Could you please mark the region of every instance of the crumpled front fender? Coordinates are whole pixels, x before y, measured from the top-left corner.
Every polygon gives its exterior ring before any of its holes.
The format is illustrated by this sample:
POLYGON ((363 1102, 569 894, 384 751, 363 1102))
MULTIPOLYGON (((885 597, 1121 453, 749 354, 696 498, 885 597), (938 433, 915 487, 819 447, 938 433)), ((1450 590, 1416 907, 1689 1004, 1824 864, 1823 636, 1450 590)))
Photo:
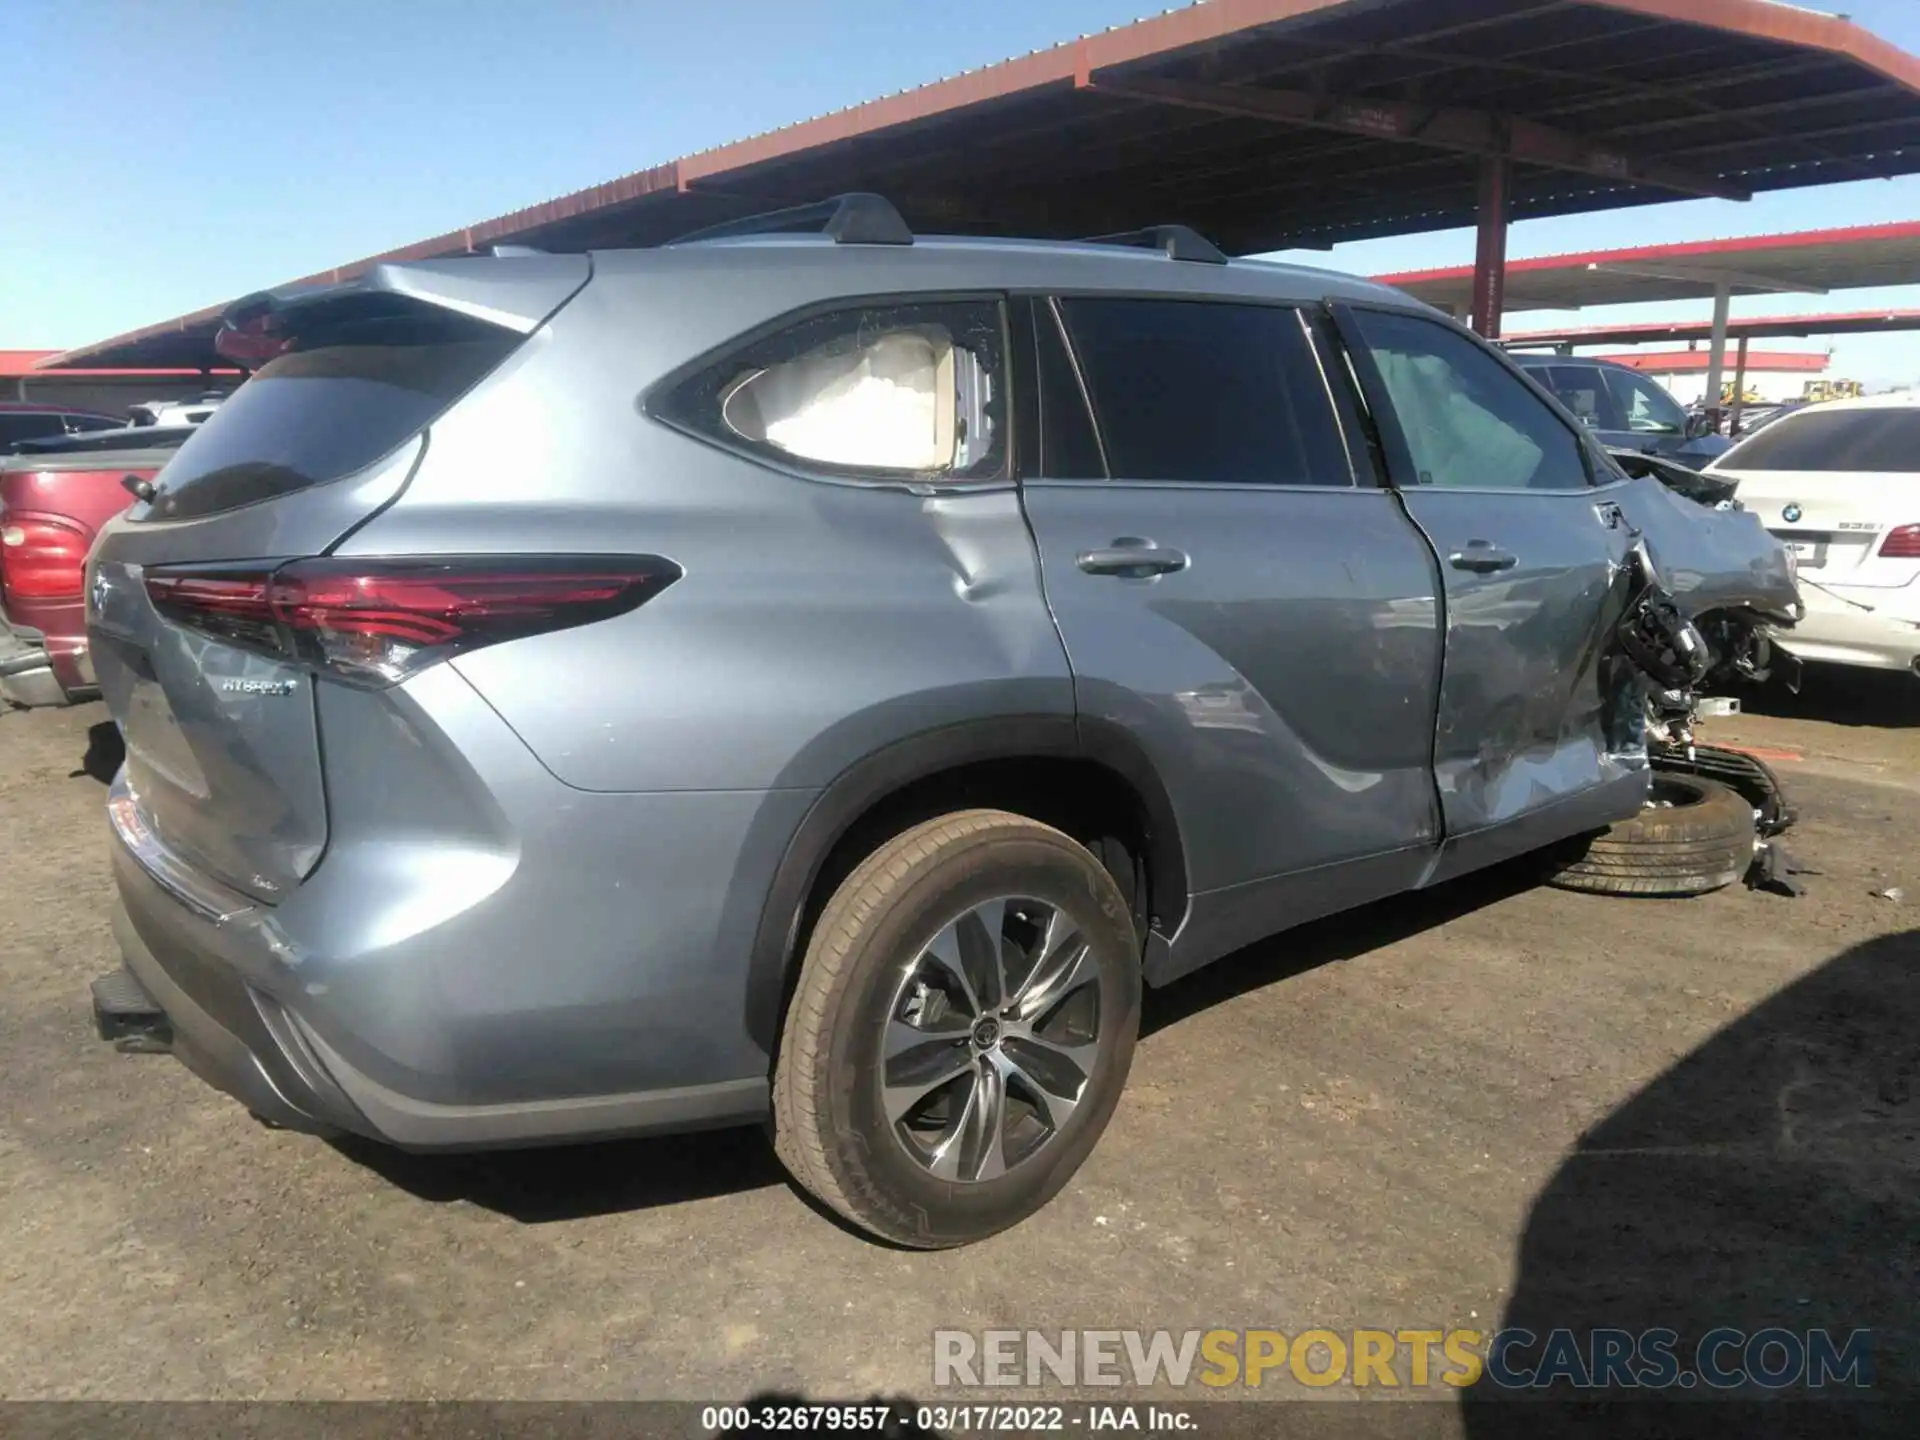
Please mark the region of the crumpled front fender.
POLYGON ((1687 618, 1694 619, 1713 611, 1747 609, 1775 625, 1791 625, 1805 612, 1791 562, 1785 547, 1767 531, 1756 514, 1742 510, 1711 508, 1677 494, 1649 476, 1630 481, 1618 500, 1629 523, 1643 535, 1664 585, 1687 618))

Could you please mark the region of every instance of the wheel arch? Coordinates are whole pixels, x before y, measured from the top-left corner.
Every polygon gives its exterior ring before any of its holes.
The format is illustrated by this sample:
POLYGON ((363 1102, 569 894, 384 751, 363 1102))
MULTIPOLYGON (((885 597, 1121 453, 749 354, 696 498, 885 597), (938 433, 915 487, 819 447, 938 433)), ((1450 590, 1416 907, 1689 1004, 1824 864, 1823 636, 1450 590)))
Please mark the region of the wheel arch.
POLYGON ((1172 802, 1144 750, 1129 732, 1109 722, 1061 714, 1006 717, 957 723, 902 739, 847 767, 816 798, 788 841, 767 890, 749 956, 745 1003, 747 1033, 770 1057, 776 1053, 783 1014, 809 929, 830 890, 877 839, 877 832, 906 826, 946 808, 992 807, 1057 824, 1061 803, 1023 804, 1013 787, 1020 778, 1049 777, 1059 785, 1045 794, 1093 819, 1123 807, 1139 875, 1146 944, 1178 932, 1188 900, 1186 862, 1172 802), (1071 788, 1075 779, 1104 786, 1095 794, 1071 788))

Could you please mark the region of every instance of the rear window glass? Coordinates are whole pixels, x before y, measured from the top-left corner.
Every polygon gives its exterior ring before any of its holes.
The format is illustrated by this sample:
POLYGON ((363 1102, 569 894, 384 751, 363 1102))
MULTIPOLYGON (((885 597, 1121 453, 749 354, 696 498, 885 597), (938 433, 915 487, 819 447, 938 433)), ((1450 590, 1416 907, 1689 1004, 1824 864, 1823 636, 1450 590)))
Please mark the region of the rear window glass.
POLYGON ((1769 425, 1728 451, 1715 464, 1721 470, 1779 470, 1902 473, 1920 472, 1920 407, 1801 412, 1769 425))
POLYGON ((376 461, 413 437, 516 347, 521 335, 449 314, 414 324, 390 319, 362 325, 336 325, 267 364, 209 416, 163 470, 149 519, 179 519, 215 513, 342 478, 376 461))

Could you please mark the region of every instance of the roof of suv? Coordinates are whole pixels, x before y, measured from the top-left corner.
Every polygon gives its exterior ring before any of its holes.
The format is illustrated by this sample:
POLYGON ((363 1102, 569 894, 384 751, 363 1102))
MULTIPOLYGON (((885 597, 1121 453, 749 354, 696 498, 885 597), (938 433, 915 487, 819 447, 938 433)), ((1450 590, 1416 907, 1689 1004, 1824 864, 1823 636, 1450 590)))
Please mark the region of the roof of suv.
POLYGON ((1239 296, 1244 298, 1317 302, 1328 297, 1383 303, 1410 310, 1431 310, 1403 292, 1342 272, 1288 264, 1235 259, 1222 263, 1173 259, 1161 250, 1113 243, 916 235, 912 244, 848 244, 817 235, 763 234, 701 240, 640 249, 593 252, 595 276, 680 270, 697 274, 715 270, 789 273, 831 293, 883 292, 890 289, 1033 289, 1239 296), (819 286, 829 275, 844 282, 819 286))

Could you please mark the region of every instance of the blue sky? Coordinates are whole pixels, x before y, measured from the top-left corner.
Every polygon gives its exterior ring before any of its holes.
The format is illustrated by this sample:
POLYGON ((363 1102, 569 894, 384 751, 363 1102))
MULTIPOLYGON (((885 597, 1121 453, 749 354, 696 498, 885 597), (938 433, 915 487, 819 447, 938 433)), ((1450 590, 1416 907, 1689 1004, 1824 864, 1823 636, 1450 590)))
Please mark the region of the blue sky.
MULTIPOLYGON (((926 6, 869 0, 549 0, 327 0, 0 0, 0 49, 11 75, 33 77, 10 108, 0 168, 0 349, 80 344, 510 210, 674 157, 1136 18, 1143 0, 972 0, 932 24, 926 6)), ((1920 217, 1920 177, 1784 193, 1740 205, 1710 200, 1516 225, 1512 256, 1920 217)), ((1471 261, 1470 232, 1439 232, 1304 254, 1302 260, 1370 273, 1471 261)), ((1920 380, 1920 337, 1839 338, 1833 372, 1881 382, 1920 380)), ((1736 314, 1920 304, 1919 285, 1818 297, 1768 296, 1736 301, 1736 314)), ((1845 0, 1854 20, 1920 53, 1920 0, 1845 0)), ((1699 305, 1528 314, 1523 326, 1706 313, 1699 305)))

